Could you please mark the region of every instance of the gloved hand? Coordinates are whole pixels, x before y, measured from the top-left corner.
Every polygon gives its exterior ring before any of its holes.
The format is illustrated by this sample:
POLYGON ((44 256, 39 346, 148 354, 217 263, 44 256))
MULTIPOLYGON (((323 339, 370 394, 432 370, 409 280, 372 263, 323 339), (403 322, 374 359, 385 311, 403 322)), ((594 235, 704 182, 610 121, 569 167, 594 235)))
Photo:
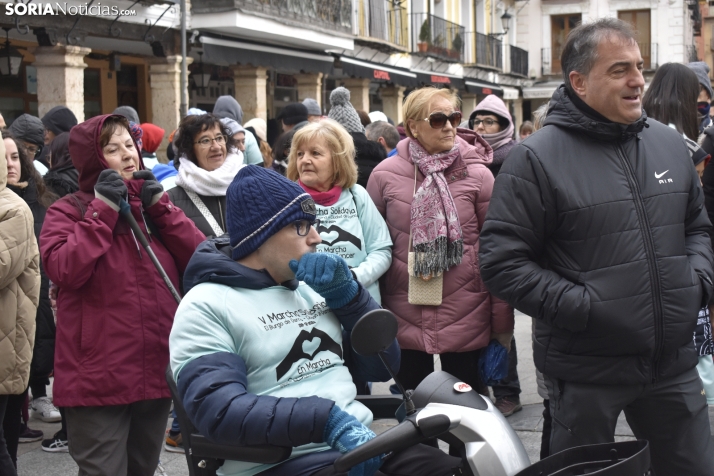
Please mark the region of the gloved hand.
MULTIPOLYGON (((348 452, 372 439, 376 436, 372 431, 361 423, 353 416, 343 411, 335 404, 329 414, 324 431, 324 440, 329 446, 343 454, 348 452)), ((377 456, 361 463, 350 470, 349 476, 373 476, 382 464, 382 456, 377 456)))
POLYGON ((352 274, 345 260, 339 256, 331 253, 309 253, 302 256, 299 262, 295 260, 289 261, 289 267, 295 274, 297 279, 303 281, 324 298, 328 306, 333 309, 338 309, 349 303, 357 294, 359 287, 352 274))
POLYGON ((126 198, 128 193, 127 188, 120 174, 116 171, 112 169, 106 169, 101 172, 96 183, 94 188, 96 197, 118 212, 120 208, 120 203, 121 199, 126 198))
POLYGON ((511 348, 511 343, 514 335, 513 330, 509 332, 501 333, 491 333, 490 340, 495 340, 499 342, 504 348, 506 348, 507 352, 510 352, 511 348))
POLYGON ((162 185, 157 180, 151 171, 147 170, 143 170, 132 173, 135 180, 144 180, 141 191, 141 196, 140 196, 143 207, 146 209, 157 203, 165 192, 162 185))

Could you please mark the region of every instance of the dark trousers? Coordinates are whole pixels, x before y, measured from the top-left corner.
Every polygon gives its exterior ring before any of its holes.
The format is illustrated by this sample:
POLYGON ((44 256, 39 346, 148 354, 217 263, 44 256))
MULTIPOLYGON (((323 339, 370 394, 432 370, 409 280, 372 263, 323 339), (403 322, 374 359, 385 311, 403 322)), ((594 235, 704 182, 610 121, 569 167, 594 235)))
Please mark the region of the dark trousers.
POLYGON ((79 467, 79 476, 153 476, 158 464, 171 402, 170 398, 147 400, 124 405, 85 407, 65 407, 70 454, 79 467))
MULTIPOLYGON (((463 460, 448 455, 436 448, 421 444, 390 455, 384 462, 375 476, 452 476, 461 466, 463 460)), ((333 466, 329 466, 312 474, 312 476, 336 476, 344 473, 336 473, 333 466)))
POLYGON ((27 389, 23 394, 17 395, 9 395, 7 401, 5 413, 2 422, 3 432, 6 444, 7 451, 14 466, 17 467, 17 454, 21 425, 22 408, 27 396, 27 389))
POLYGON ((550 454, 550 441, 552 430, 552 418, 550 414, 550 403, 547 399, 543 401, 544 410, 543 411, 543 422, 541 442, 540 458, 541 460, 547 458, 550 454))
POLYGON ((499 381, 497 385, 492 386, 494 397, 498 400, 505 398, 515 402, 519 402, 519 397, 521 390, 517 369, 517 361, 518 363, 515 335, 511 343, 511 348, 508 354, 508 372, 507 377, 499 381))
POLYGON ((29 384, 33 399, 47 396, 46 387, 50 382, 48 376, 37 377, 31 374, 29 384))
MULTIPOLYGON (((6 476, 17 476, 15 466, 7 450, 3 428, 0 424, 0 475, 6 476)), ((0 395, 0 420, 4 420, 7 406, 10 395, 0 395)))
MULTIPOLYGON (((487 395, 487 388, 483 384, 479 374, 478 362, 481 351, 477 350, 460 353, 446 353, 440 354, 441 368, 445 371, 479 391, 479 393, 487 395)), ((401 349, 401 365, 397 377, 406 389, 415 389, 421 381, 434 371, 434 356, 425 352, 415 350, 401 349)))
POLYGON ((707 404, 702 384, 696 369, 692 368, 677 377, 643 385, 600 385, 566 382, 546 377, 550 400, 550 413, 553 418, 550 455, 568 448, 592 444, 613 442, 618 415, 623 411, 636 438, 649 440, 653 471, 659 476, 711 476, 714 466, 714 443, 711 439, 707 404))

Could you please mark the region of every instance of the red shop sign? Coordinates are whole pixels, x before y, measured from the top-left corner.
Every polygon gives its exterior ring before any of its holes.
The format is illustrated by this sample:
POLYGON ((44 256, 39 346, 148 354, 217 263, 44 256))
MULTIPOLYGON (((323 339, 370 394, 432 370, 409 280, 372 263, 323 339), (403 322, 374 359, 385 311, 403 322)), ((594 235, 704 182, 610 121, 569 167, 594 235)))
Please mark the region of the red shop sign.
POLYGON ((488 95, 492 94, 492 89, 488 88, 482 88, 482 90, 483 94, 488 95))
POLYGON ((374 70, 374 79, 385 80, 389 81, 390 79, 389 73, 385 71, 378 70, 374 70))
POLYGON ((432 75, 431 78, 431 82, 434 83, 451 84, 450 78, 442 76, 432 75))

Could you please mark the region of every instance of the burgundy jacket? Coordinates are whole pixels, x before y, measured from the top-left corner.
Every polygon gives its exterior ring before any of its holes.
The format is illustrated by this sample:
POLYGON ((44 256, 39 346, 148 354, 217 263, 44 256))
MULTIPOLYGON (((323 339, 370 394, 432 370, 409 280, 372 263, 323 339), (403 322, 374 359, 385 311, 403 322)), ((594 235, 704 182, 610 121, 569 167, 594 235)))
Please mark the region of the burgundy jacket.
MULTIPOLYGON (((48 209, 40 238, 42 263, 51 281, 58 286, 55 363, 54 402, 58 407, 119 405, 144 400, 171 397, 163 375, 169 360, 168 339, 177 305, 145 250, 138 251, 137 244, 127 223, 110 207, 95 197, 93 189, 100 172, 108 167, 98 145, 101 128, 107 116, 97 116, 74 127, 71 132, 70 151, 75 166, 78 170, 80 191, 59 200, 48 209)), ((194 251, 204 236, 165 193, 158 203, 145 210, 161 236, 152 236, 151 247, 174 285, 179 290, 179 271, 183 271, 194 251)), ((139 195, 144 180, 126 181, 132 213, 142 229, 146 232, 139 195)))
MULTIPOLYGON (((382 305, 396 315, 399 322, 398 342, 402 348, 424 351, 430 354, 471 351, 488 346, 491 332, 503 333, 513 331, 514 317, 512 308, 489 293, 481 280, 478 261, 479 237, 486 215, 494 183, 493 175, 486 166, 492 162, 492 151, 489 145, 473 131, 459 128, 457 139, 461 155, 444 173, 456 205, 464 239, 464 253, 462 263, 444 273, 443 303, 439 306, 416 306, 408 303, 408 279, 407 264, 410 223, 410 210, 414 188, 415 167, 408 154, 410 138, 401 141, 397 147, 398 154, 386 159, 374 169, 367 187, 368 192, 387 223, 394 246, 392 264, 380 280, 382 305)), ((417 189, 425 177, 418 171, 417 189)))

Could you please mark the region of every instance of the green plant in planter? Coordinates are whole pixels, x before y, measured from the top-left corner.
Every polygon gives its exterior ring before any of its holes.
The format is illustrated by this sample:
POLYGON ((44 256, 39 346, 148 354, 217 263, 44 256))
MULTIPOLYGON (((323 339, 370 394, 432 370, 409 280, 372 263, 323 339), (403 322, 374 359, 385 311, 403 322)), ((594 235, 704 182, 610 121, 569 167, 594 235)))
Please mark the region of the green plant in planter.
POLYGON ((463 41, 459 33, 457 33, 453 39, 452 42, 452 49, 458 52, 461 52, 463 45, 463 41))
POLYGON ((444 39, 442 35, 440 34, 438 34, 434 39, 433 44, 438 47, 443 47, 444 45, 444 39))
POLYGON ((421 27, 419 36, 419 40, 420 42, 430 44, 431 42, 431 37, 429 20, 425 19, 421 27))

